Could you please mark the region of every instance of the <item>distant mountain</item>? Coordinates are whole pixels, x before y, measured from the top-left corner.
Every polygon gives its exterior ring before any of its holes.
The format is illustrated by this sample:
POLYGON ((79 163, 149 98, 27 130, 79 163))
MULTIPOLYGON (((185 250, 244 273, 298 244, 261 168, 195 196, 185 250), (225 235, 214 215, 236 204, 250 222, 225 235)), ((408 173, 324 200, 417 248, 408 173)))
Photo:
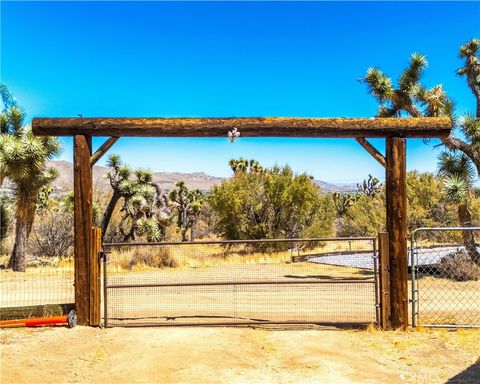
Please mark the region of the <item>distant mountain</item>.
MULTIPOLYGON (((155 172, 153 176, 154 181, 159 184, 164 190, 170 190, 174 188, 176 183, 181 180, 185 181, 188 188, 199 189, 204 191, 208 191, 215 185, 220 183, 225 178, 211 176, 203 172, 186 173, 176 172, 155 172)), ((73 164, 66 161, 50 161, 49 165, 55 168, 59 171, 59 177, 55 180, 54 185, 64 190, 73 190, 73 164)), ((94 189, 106 191, 110 189, 109 183, 105 176, 108 170, 106 167, 94 166, 93 173, 94 189)), ((356 190, 356 185, 341 186, 318 180, 313 181, 325 192, 347 192, 356 190)))
POLYGON ((356 192, 358 189, 356 185, 357 184, 349 184, 339 185, 326 182, 319 180, 314 180, 315 184, 318 185, 323 192, 356 192))

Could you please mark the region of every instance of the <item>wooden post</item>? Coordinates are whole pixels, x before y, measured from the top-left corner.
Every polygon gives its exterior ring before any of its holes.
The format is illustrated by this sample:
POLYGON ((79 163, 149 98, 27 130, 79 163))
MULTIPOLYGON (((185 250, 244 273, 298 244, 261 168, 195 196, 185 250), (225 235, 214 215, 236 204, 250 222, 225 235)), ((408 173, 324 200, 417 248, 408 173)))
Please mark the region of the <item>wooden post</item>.
POLYGON ((90 166, 91 152, 91 137, 83 135, 74 135, 74 226, 75 240, 74 244, 75 290, 75 300, 77 316, 77 323, 80 325, 89 325, 90 319, 90 271, 92 239, 92 227, 93 223, 92 212, 92 167, 90 166))
POLYGON ((407 328, 408 324, 408 291, 407 256, 407 216, 406 207, 407 203, 406 194, 406 146, 405 139, 397 138, 386 138, 386 226, 389 237, 391 308, 391 324, 393 329, 407 328))
POLYGON ((380 327, 384 330, 391 330, 391 324, 390 285, 389 242, 389 237, 387 232, 378 233, 379 257, 379 266, 380 282, 379 287, 380 295, 379 293, 380 303, 380 327))
POLYGON ((101 303, 100 298, 101 287, 100 280, 100 263, 98 258, 102 245, 101 229, 97 227, 91 228, 92 234, 89 271, 90 281, 90 313, 89 326, 100 326, 100 319, 101 315, 100 310, 101 303))

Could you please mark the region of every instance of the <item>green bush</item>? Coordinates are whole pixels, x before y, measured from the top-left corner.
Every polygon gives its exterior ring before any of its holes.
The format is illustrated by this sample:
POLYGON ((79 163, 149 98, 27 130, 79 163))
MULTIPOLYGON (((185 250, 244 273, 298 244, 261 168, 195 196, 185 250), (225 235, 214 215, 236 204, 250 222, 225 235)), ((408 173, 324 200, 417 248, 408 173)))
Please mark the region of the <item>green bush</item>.
POLYGON ((322 195, 310 176, 306 174, 294 174, 290 167, 286 166, 282 168, 276 167, 258 172, 237 171, 233 177, 214 187, 209 198, 209 202, 215 216, 214 223, 215 231, 223 238, 231 240, 244 239, 286 238, 331 236, 333 232, 334 214, 333 202, 330 196, 322 195))

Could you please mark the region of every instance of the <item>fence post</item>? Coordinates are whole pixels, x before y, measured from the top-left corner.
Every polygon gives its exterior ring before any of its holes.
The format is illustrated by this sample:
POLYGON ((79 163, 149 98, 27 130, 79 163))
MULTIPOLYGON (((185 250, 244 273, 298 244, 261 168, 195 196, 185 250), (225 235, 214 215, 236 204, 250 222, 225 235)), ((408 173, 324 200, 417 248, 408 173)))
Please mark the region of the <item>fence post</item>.
POLYGON ((99 254, 102 248, 101 229, 97 227, 92 227, 92 237, 89 267, 90 283, 90 288, 89 292, 90 298, 89 300, 90 304, 90 313, 89 326, 100 326, 101 316, 100 310, 101 302, 101 288, 100 277, 101 279, 99 254))
POLYGON ((386 142, 386 228, 389 238, 390 265, 391 273, 390 289, 391 303, 391 326, 395 329, 401 329, 406 330, 408 326, 408 275, 407 234, 408 230, 407 223, 406 166, 406 146, 405 139, 394 137, 387 137, 386 142))
POLYGON ((90 319, 90 257, 92 246, 92 233, 91 229, 93 224, 92 211, 92 168, 90 164, 91 152, 91 137, 83 135, 74 135, 74 231, 75 235, 74 239, 75 297, 75 301, 78 325, 89 325, 90 319))
POLYGON ((391 315, 390 292, 390 269, 389 246, 389 234, 385 232, 378 233, 379 260, 380 294, 380 325, 383 330, 391 330, 391 315))

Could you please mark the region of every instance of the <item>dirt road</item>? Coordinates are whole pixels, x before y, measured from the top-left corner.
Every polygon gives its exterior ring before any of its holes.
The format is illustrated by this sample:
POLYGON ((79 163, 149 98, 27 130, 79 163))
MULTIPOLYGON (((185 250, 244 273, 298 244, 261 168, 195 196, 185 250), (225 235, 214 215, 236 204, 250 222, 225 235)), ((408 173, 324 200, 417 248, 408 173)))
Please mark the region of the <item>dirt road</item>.
POLYGON ((420 331, 404 333, 369 331, 310 330, 277 330, 226 328, 146 328, 134 329, 114 328, 105 330, 81 327, 70 329, 63 328, 33 329, 9 329, 0 331, 1 349, 1 383, 163 383, 336 383, 443 383, 457 375, 458 383, 474 383, 480 376, 480 331, 420 331))

